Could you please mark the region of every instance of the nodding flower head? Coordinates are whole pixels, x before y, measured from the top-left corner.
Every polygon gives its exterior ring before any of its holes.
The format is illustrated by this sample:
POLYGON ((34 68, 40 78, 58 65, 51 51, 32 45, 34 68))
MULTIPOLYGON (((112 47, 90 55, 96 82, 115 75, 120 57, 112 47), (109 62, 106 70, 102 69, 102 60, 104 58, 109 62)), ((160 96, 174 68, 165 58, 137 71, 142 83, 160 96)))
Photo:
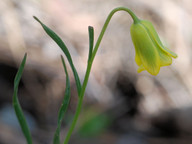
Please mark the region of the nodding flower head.
POLYGON ((171 64, 172 62, 172 57, 175 58, 177 57, 177 54, 174 53, 164 46, 163 45, 156 31, 151 22, 143 20, 139 20, 131 25, 131 34, 132 40, 134 44, 136 52, 135 56, 135 60, 137 64, 139 67, 137 71, 140 72, 146 70, 151 74, 153 75, 157 75, 159 73, 161 65, 162 66, 167 66, 171 64))

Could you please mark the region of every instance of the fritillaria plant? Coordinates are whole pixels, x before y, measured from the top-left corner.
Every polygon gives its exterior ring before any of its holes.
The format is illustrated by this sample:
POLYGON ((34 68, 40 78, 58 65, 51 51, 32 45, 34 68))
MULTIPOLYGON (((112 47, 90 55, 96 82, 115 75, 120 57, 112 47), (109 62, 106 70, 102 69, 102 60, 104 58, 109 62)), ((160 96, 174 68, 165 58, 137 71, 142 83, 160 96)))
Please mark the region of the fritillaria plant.
MULTIPOLYGON (((124 11, 128 13, 132 17, 133 21, 131 28, 131 35, 133 43, 135 47, 135 60, 138 66, 139 66, 138 71, 139 72, 146 70, 153 75, 158 75, 161 66, 169 66, 172 62, 172 57, 175 58, 178 56, 173 52, 171 51, 162 44, 156 31, 151 22, 139 19, 130 9, 123 7, 119 7, 112 10, 108 16, 105 22, 98 38, 94 45, 94 28, 90 26, 88 27, 89 35, 89 50, 87 67, 83 83, 80 82, 78 74, 75 67, 70 53, 67 47, 58 35, 44 24, 36 17, 34 17, 41 25, 47 34, 54 40, 64 53, 71 67, 76 83, 78 94, 78 102, 75 114, 63 144, 67 144, 75 127, 77 121, 82 107, 83 99, 88 81, 91 70, 92 65, 97 52, 101 41, 108 25, 112 17, 116 12, 120 11, 124 11)), ((13 105, 19 122, 23 132, 28 144, 32 144, 32 138, 20 105, 17 96, 18 87, 23 71, 26 60, 27 55, 25 55, 15 78, 14 85, 13 105)), ((53 140, 53 144, 60 144, 60 130, 62 122, 64 118, 65 113, 68 107, 70 99, 70 82, 67 70, 63 56, 61 56, 62 61, 66 75, 66 85, 64 97, 58 116, 58 123, 53 140)))

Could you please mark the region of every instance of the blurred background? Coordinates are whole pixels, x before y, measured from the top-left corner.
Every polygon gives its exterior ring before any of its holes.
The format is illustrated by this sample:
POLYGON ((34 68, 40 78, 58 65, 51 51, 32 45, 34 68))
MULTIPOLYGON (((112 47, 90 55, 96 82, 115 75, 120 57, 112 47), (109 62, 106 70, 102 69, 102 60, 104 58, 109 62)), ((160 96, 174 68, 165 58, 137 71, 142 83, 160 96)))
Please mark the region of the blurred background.
MULTIPOLYGON (((88 25, 95 27, 95 41, 96 41, 106 18, 110 11, 116 7, 123 6, 131 9, 139 18, 151 21, 157 30, 164 44, 173 51, 178 54, 178 58, 173 60, 173 64, 169 67, 162 67, 157 77, 152 76, 146 72, 137 73, 137 66, 134 60, 135 51, 130 36, 130 27, 132 23, 131 17, 126 12, 119 12, 114 15, 105 34, 95 59, 87 88, 82 111, 78 123, 69 143, 72 144, 185 144, 192 143, 192 69, 191 65, 192 59, 192 2, 188 0, 123 0, 119 1, 115 0, 25 0, 1 0, 0 3, 0 144, 26 144, 25 140, 18 123, 12 107, 13 81, 19 65, 26 51, 28 55, 26 66, 19 88, 19 99, 23 109, 33 137, 34 144, 51 144, 56 127, 57 121, 57 114, 63 98, 65 86, 65 76, 60 57, 62 51, 44 31, 40 25, 31 17, 35 15, 58 34, 66 44, 71 54, 81 80, 83 80, 87 62, 88 52, 88 25)), ((70 76, 72 91, 70 105, 63 123, 61 133, 61 138, 64 139, 69 126, 75 112, 78 98, 74 78, 68 63, 67 65, 70 76)))

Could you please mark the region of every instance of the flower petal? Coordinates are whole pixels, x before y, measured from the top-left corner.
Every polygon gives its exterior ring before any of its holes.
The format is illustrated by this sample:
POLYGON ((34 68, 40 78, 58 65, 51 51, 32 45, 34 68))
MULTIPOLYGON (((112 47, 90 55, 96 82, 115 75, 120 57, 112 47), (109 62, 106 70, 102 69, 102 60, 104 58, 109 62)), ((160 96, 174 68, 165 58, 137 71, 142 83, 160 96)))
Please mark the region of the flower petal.
POLYGON ((155 45, 154 44, 153 40, 152 40, 150 35, 148 31, 145 26, 144 26, 140 23, 136 23, 138 24, 133 24, 131 27, 131 34, 133 42, 135 46, 136 51, 144 67, 149 73, 153 75, 157 75, 159 73, 160 67, 160 60, 158 52, 155 45))
POLYGON ((167 66, 172 64, 172 59, 170 55, 166 55, 168 54, 163 51, 161 49, 159 53, 160 59, 160 66, 167 66))
POLYGON ((146 70, 143 65, 140 65, 138 69, 137 70, 138 74, 139 73, 143 71, 146 70))
POLYGON ((135 54, 135 60, 137 65, 140 66, 142 63, 137 51, 136 49, 135 54))
POLYGON ((159 47, 161 49, 169 55, 173 57, 173 58, 177 58, 177 54, 176 54, 168 49, 169 48, 164 47, 155 29, 151 22, 145 20, 141 20, 141 23, 146 27, 153 38, 153 39, 159 47))
POLYGON ((166 47, 160 47, 163 51, 168 52, 166 53, 170 55, 174 58, 177 58, 178 57, 177 54, 171 51, 166 47))

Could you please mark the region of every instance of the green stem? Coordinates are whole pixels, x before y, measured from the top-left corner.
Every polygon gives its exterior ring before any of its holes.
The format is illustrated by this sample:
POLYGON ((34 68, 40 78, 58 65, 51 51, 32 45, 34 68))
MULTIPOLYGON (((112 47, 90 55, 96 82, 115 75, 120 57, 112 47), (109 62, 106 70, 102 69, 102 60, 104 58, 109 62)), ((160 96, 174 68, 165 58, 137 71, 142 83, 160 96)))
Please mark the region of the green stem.
POLYGON ((122 7, 118 7, 118 8, 113 9, 108 16, 101 31, 97 41, 95 45, 95 46, 92 56, 91 62, 93 61, 99 47, 101 41, 108 25, 111 19, 115 12, 120 11, 124 11, 129 13, 132 18, 134 22, 134 23, 138 23, 140 21, 139 19, 130 9, 122 7))
POLYGON ((119 7, 114 9, 113 9, 108 16, 101 31, 97 41, 94 48, 94 51, 93 51, 91 59, 88 62, 87 68, 85 76, 81 90, 78 103, 77 105, 76 112, 73 119, 72 123, 67 134, 66 138, 64 142, 64 144, 68 144, 68 142, 74 129, 80 113, 81 111, 83 100, 83 96, 84 98, 85 91, 88 81, 92 65, 94 59, 100 44, 107 27, 111 19, 115 12, 120 11, 125 11, 129 13, 132 18, 134 22, 134 23, 138 23, 139 21, 138 17, 129 9, 123 7, 119 7))

